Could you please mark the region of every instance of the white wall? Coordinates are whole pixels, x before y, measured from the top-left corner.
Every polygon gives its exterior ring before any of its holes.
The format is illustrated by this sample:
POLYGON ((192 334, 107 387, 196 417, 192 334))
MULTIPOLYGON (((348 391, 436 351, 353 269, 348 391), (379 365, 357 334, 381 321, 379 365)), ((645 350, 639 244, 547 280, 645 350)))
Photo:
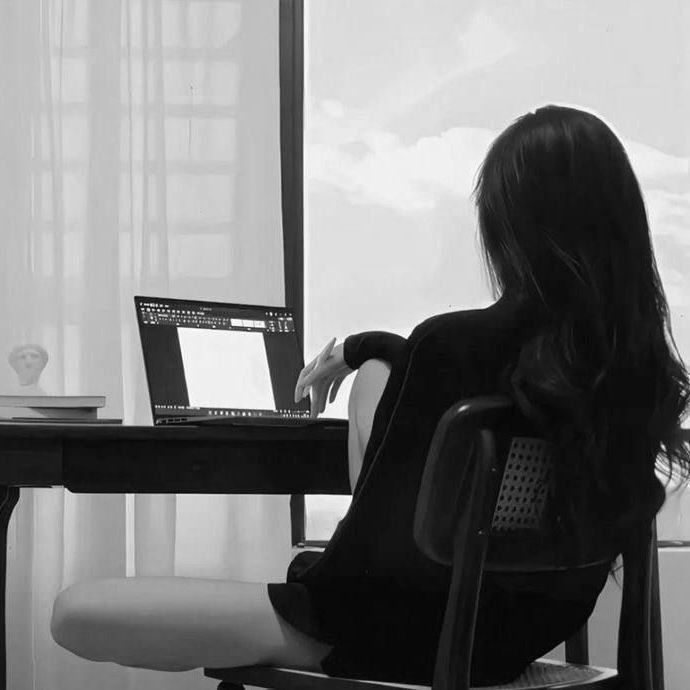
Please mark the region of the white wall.
MULTIPOLYGON (((687 605, 687 584, 690 580, 690 550, 683 548, 661 548, 659 554, 660 592, 662 616, 662 635, 664 655, 664 677, 666 690, 686 690, 690 676, 690 657, 687 653, 687 642, 690 637, 690 618, 687 605)), ((615 668, 618 636, 618 620, 622 590, 622 578, 620 585, 609 578, 589 623, 590 664, 615 668)), ((547 657, 564 659, 564 644, 547 657)))

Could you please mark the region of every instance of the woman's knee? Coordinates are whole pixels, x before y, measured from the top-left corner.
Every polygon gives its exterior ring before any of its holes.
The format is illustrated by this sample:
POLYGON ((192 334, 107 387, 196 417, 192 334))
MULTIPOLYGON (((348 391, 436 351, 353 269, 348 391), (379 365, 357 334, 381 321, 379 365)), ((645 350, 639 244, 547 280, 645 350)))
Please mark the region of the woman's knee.
POLYGON ((106 660, 103 654, 108 647, 107 642, 110 632, 103 624, 102 610, 103 606, 102 589, 103 580, 93 580, 74 585, 60 592, 54 602, 50 626, 52 637, 58 645, 83 657, 93 660, 106 660))
POLYGON ((348 444, 350 485, 354 489, 360 473, 365 452, 371 433, 374 415, 389 377, 390 371, 390 366, 386 361, 373 359, 367 361, 359 368, 351 389, 348 408, 349 427, 348 444))
POLYGON ((78 636, 78 631, 82 621, 88 618, 88 606, 73 586, 60 592, 54 601, 50 625, 52 637, 62 647, 69 648, 73 646, 75 636, 78 636))
POLYGON ((350 421, 361 422, 363 417, 372 418, 389 377, 391 368, 390 364, 382 360, 376 359, 369 359, 359 367, 351 388, 348 409, 350 421))
POLYGON ((290 630, 278 617, 270 602, 265 584, 182 577, 102 578, 84 581, 62 591, 55 600, 50 630, 56 643, 79 656, 95 661, 109 661, 128 666, 171 671, 181 671, 195 668, 263 664, 274 657, 313 668, 326 652, 323 644, 290 630))
POLYGON ((176 659, 173 650, 157 649, 150 655, 149 640, 161 639, 159 622, 156 615, 158 606, 148 607, 150 583, 145 582, 145 592, 138 591, 139 578, 95 578, 75 584, 59 593, 54 603, 50 627, 54 641, 60 646, 83 658, 93 661, 108 661, 134 667, 173 671, 192 670, 195 666, 176 659))

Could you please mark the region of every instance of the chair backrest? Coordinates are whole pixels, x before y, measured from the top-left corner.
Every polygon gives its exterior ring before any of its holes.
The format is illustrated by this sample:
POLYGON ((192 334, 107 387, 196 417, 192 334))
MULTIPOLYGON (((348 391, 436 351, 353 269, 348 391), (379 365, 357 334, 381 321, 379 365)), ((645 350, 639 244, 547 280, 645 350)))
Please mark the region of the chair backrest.
MULTIPOLYGON (((478 599, 490 536, 494 533, 540 529, 543 523, 550 482, 550 448, 519 413, 510 399, 504 396, 484 396, 461 401, 448 410, 440 420, 431 443, 420 487, 413 534, 419 547, 428 557, 452 567, 451 586, 436 661, 434 690, 465 690, 468 686, 478 599)), ((655 526, 643 525, 623 553, 624 580, 619 629, 618 672, 626 688, 633 690, 661 690, 663 686, 655 526)), ((552 569, 548 562, 537 563, 538 569, 552 569)), ((519 569, 529 569, 529 563, 518 563, 519 569)))
POLYGON ((506 459, 491 526, 492 532, 510 532, 518 530, 539 530, 544 526, 545 510, 550 493, 552 474, 551 470, 552 456, 550 444, 538 438, 516 436, 511 438, 511 445, 506 459))

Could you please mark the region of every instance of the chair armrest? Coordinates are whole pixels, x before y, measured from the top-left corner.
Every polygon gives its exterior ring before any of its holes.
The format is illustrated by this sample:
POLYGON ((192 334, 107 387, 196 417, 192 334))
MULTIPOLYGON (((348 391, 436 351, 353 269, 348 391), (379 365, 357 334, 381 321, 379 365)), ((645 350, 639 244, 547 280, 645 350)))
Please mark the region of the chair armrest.
POLYGON ((461 511, 473 496, 467 474, 471 465, 472 457, 476 455, 476 444, 481 426, 491 426, 497 418, 513 408, 513 402, 507 396, 483 396, 460 401, 447 410, 441 418, 433 436, 422 476, 417 502, 413 529, 415 542, 422 552, 434 561, 450 565, 453 559, 453 547, 461 511))
POLYGON ((469 689, 475 623, 484 562, 499 484, 494 433, 486 428, 511 409, 512 401, 498 395, 462 401, 449 409, 441 419, 433 438, 422 478, 415 516, 414 535, 418 547, 433 560, 452 566, 451 580, 445 614, 438 647, 433 684, 434 690, 465 690, 469 689))

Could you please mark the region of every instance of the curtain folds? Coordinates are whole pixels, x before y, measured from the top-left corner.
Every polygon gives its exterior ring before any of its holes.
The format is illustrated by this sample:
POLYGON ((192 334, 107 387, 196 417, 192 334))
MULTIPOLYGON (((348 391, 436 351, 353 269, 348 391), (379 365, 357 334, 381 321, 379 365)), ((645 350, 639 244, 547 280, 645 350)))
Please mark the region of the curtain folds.
MULTIPOLYGON (((0 5, 0 240, 0 392, 17 392, 18 382, 5 357, 13 346, 26 343, 42 344, 50 357, 39 384, 49 394, 105 394, 108 402, 102 416, 121 417, 128 423, 150 424, 149 405, 132 299, 135 294, 284 305, 279 162, 278 0, 233 2, 181 0, 8 0, 0 5)), ((78 688, 168 690, 216 687, 198 671, 179 674, 158 673, 84 661, 55 646, 48 629, 53 599, 59 590, 83 578, 143 575, 176 575, 268 581, 282 579, 291 554, 288 496, 80 495, 49 488, 23 490, 9 526, 7 600, 8 686, 15 690, 71 690, 78 688)))

